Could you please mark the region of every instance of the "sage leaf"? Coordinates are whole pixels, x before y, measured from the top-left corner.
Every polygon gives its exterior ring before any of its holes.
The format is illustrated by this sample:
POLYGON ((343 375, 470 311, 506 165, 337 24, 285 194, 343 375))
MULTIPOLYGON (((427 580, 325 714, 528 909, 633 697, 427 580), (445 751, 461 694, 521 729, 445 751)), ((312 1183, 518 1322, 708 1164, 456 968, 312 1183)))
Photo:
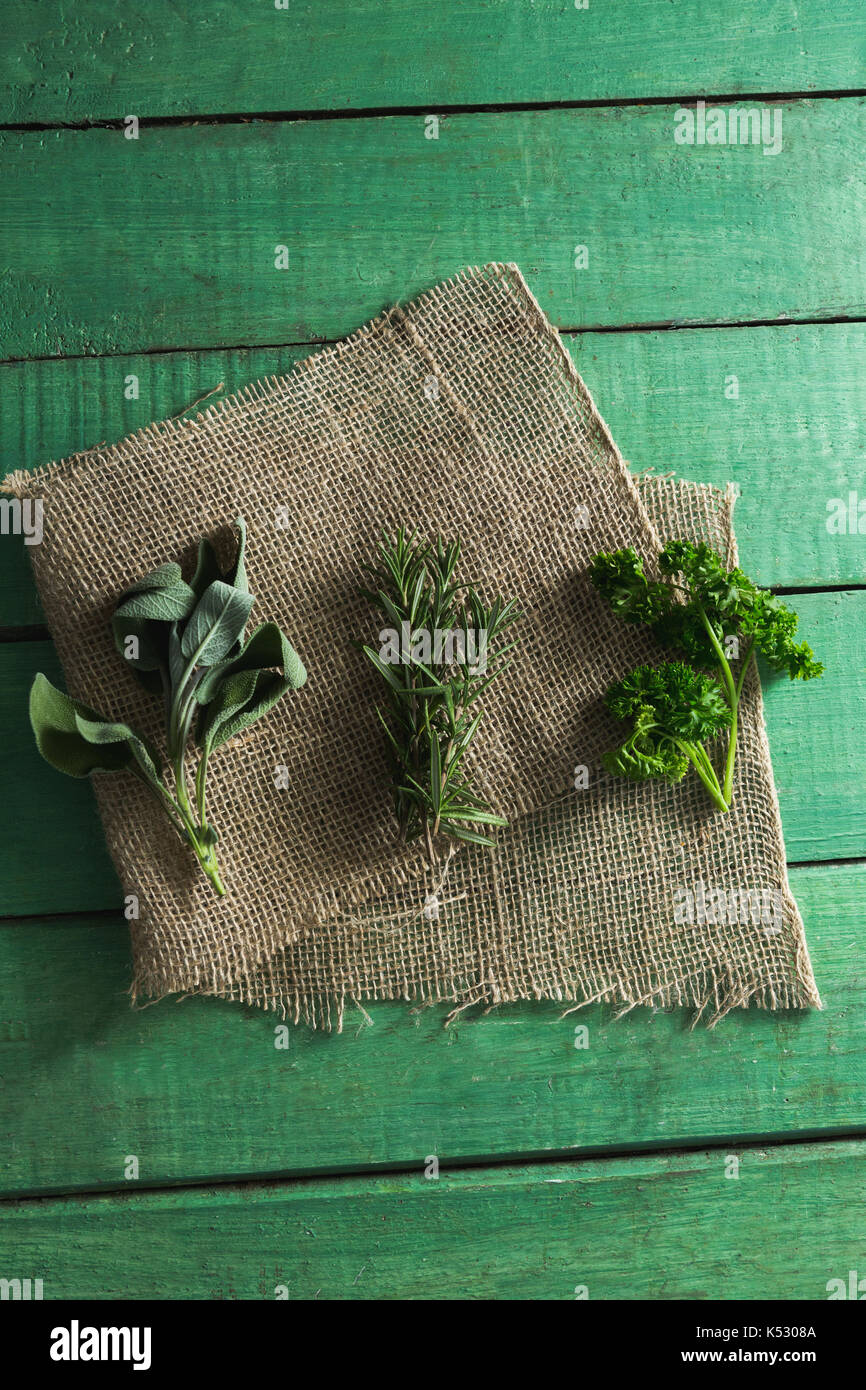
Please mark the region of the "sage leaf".
POLYGON ((168 562, 157 567, 143 577, 127 587, 124 593, 124 597, 153 589, 170 588, 183 585, 181 566, 174 562, 168 562))
POLYGON ((258 627, 250 636, 239 653, 209 668, 203 677, 196 691, 196 697, 201 705, 207 704, 213 697, 225 676, 242 671, 279 667, 283 672, 287 690, 300 688, 305 682, 307 673, 300 659, 277 624, 267 621, 258 627))
POLYGON ((198 599, 214 581, 221 580, 242 592, 248 592, 248 583, 245 569, 246 525, 243 517, 237 517, 235 524, 239 533, 238 548, 234 562, 226 573, 222 571, 216 551, 211 542, 207 538, 200 540, 196 570, 190 583, 198 599))
POLYGON ((115 610, 115 617, 163 622, 171 622, 184 619, 192 612, 196 604, 196 596, 191 587, 184 585, 182 589, 157 589, 144 591, 124 600, 115 610))
MULTIPOLYGON (((125 723, 107 721, 77 711, 75 715, 75 724, 78 731, 91 746, 102 747, 117 745, 125 746, 131 756, 152 783, 158 785, 160 780, 156 753, 144 739, 138 735, 125 723)), ((129 766, 129 756, 125 765, 129 766)))
POLYGON ((96 712, 54 687, 44 674, 37 672, 31 687, 29 702, 29 717, 39 752, 54 768, 73 777, 82 778, 97 770, 114 771, 128 767, 133 757, 132 751, 128 744, 112 742, 104 744, 94 743, 78 728, 77 720, 100 723, 102 718, 96 712))
POLYGON ((216 552, 210 541, 205 538, 200 541, 196 569, 191 581, 191 587, 199 599, 211 583, 223 577, 216 552))
POLYGON ((166 624, 142 619, 120 616, 115 612, 111 621, 112 632, 116 649, 131 668, 139 681, 149 693, 158 696, 163 695, 167 654, 166 624))
POLYGON ((248 585, 245 567, 245 555, 247 532, 246 525, 243 517, 238 517, 235 523, 239 533, 238 551, 234 563, 226 577, 226 582, 241 592, 248 593, 248 585))
POLYGON ((273 707, 291 686, 285 678, 270 670, 242 670, 224 678, 208 705, 201 711, 199 728, 196 734, 197 743, 209 752, 225 743, 243 729, 253 724, 273 707))
POLYGON ((168 667, 172 688, 176 693, 179 689, 187 668, 187 663, 183 655, 177 623, 171 626, 167 645, 168 667))
POLYGON ((115 612, 111 625, 116 648, 127 663, 137 671, 156 671, 165 664, 167 653, 166 633, 161 624, 140 618, 135 618, 115 612), (129 643, 128 638, 136 638, 134 645, 129 643))
POLYGON ((197 596, 192 587, 184 582, 179 565, 170 563, 162 565, 127 588, 119 599, 115 612, 130 617, 160 621, 176 621, 187 617, 196 604, 197 596))
POLYGON ((194 660, 197 665, 211 666, 226 656, 242 635, 254 601, 253 597, 221 581, 213 581, 205 591, 188 620, 181 642, 181 650, 187 661, 194 660))

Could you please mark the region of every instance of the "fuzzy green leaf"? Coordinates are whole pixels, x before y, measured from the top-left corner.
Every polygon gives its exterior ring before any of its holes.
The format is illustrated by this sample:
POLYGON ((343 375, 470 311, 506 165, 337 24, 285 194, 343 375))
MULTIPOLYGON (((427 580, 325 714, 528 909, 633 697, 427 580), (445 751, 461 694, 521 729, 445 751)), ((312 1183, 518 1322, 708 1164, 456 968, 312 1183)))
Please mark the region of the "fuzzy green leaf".
POLYGON ((169 591, 173 589, 185 590, 188 586, 184 583, 180 566, 174 562, 168 562, 160 565, 132 584, 124 592, 123 598, 148 591, 164 590, 169 591))
POLYGON ((201 598, 206 589, 215 581, 223 578, 217 554, 212 544, 207 538, 203 538, 199 544, 196 569, 191 581, 191 586, 197 598, 201 598))
POLYGON ((196 602, 196 595, 191 587, 184 584, 170 588, 151 588, 124 598, 115 610, 115 618, 120 621, 134 619, 168 623, 185 619, 194 609, 196 602))
POLYGON ((227 583, 242 593, 248 593, 248 585, 245 567, 245 554, 247 534, 247 530, 244 518, 239 516, 236 520, 236 525, 239 533, 238 548, 235 560, 225 577, 227 583))
POLYGON ((163 671, 167 668, 168 654, 168 625, 134 618, 119 618, 115 612, 111 624, 115 647, 141 683, 150 693, 159 696, 163 691, 163 671), (129 642, 129 638, 136 638, 137 648, 129 642), (137 655, 129 655, 131 651, 137 651, 137 655))
POLYGON ((29 717, 39 752, 54 768, 70 776, 82 778, 97 770, 116 771, 128 767, 133 759, 132 749, 127 742, 101 744, 88 738, 77 723, 80 718, 85 724, 104 722, 98 713, 54 687, 42 673, 37 673, 31 687, 29 702, 29 717))
POLYGON ((196 665, 211 666, 224 658, 241 637, 254 601, 252 596, 221 581, 213 581, 205 591, 187 622, 181 641, 181 650, 187 661, 195 659, 196 665))
POLYGON ((167 663, 172 689, 177 696, 189 665, 182 652, 180 632, 178 624, 173 624, 170 630, 167 645, 167 663))
POLYGON ((209 752, 223 744, 266 714, 291 687, 285 678, 270 670, 242 670, 226 677, 219 686, 211 700, 202 710, 196 736, 197 742, 209 752))
POLYGON ((160 779, 157 764, 157 755, 147 741, 137 734, 125 723, 107 721, 76 712, 75 721, 77 730, 89 744, 96 747, 125 746, 138 766, 152 783, 158 784, 160 779))
POLYGON ((205 673, 196 691, 196 698, 200 704, 207 704, 213 697, 222 680, 228 675, 241 671, 277 668, 281 670, 287 683, 286 689, 299 689, 305 682, 307 673, 301 660, 277 624, 269 621, 259 626, 249 637, 240 652, 213 666, 205 673))
POLYGON ((112 632, 116 648, 128 665, 137 671, 158 671, 165 661, 167 654, 166 632, 162 625, 144 619, 124 616, 115 612, 111 621, 112 632), (128 638, 135 638, 135 644, 129 642, 128 638))

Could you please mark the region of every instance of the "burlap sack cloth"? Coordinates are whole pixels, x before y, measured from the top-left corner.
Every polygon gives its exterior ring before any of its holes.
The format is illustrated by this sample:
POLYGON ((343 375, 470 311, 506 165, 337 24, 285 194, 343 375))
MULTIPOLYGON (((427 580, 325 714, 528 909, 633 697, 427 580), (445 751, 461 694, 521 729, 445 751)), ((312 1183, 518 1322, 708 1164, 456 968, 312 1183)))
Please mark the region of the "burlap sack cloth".
POLYGON ((231 545, 231 520, 245 515, 254 623, 271 617, 283 626, 309 669, 308 685, 216 755, 209 771, 209 821, 218 828, 226 899, 218 900, 146 791, 126 775, 96 775, 94 782, 111 852, 125 891, 138 897, 141 915, 132 925, 135 997, 199 992, 275 1008, 316 1025, 341 1025, 346 1001, 390 997, 492 1004, 523 998, 693 1005, 712 1022, 733 1006, 820 1007, 796 905, 790 894, 756 674, 746 685, 733 812, 715 814, 698 779, 636 786, 605 775, 597 757, 620 733, 600 704, 606 686, 636 663, 659 656, 645 633, 614 618, 585 577, 594 553, 632 544, 652 567, 662 535, 707 536, 733 560, 730 500, 712 489, 632 478, 557 335, 512 264, 467 271, 302 363, 287 376, 258 383, 189 422, 164 421, 121 442, 6 481, 5 490, 45 500, 45 539, 31 550, 39 590, 71 694, 160 740, 161 713, 114 652, 108 622, 117 594, 167 558, 190 561, 200 535, 231 545), (377 679, 351 640, 377 641, 377 625, 357 589, 380 532, 403 525, 464 540, 460 572, 487 596, 515 597, 524 613, 518 659, 491 692, 471 763, 478 788, 512 822, 495 851, 465 848, 434 872, 395 841, 384 749, 375 714, 377 679), (784 906, 778 917, 683 925, 673 919, 676 893, 700 883, 712 888, 773 892, 784 906), (589 788, 574 790, 576 766, 589 768, 589 788), (288 768, 290 790, 280 790, 279 768, 288 768))

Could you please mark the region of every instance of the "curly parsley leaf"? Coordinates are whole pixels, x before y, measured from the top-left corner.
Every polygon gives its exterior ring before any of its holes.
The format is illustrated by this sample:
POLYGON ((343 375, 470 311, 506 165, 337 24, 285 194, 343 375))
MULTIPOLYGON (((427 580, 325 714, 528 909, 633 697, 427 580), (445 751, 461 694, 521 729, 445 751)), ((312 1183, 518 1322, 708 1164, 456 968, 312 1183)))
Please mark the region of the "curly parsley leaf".
POLYGON ((823 674, 808 643, 795 641, 799 618, 776 595, 755 585, 739 567, 728 569, 710 545, 671 539, 664 547, 657 563, 662 580, 650 580, 636 551, 630 548, 595 556, 589 575, 595 587, 623 620, 648 625, 661 646, 679 651, 686 659, 657 668, 641 667, 608 691, 607 705, 619 718, 634 720, 632 735, 620 748, 605 756, 607 770, 633 778, 659 776, 678 781, 685 771, 682 759, 693 763, 719 810, 728 810, 732 796, 738 707, 746 670, 753 653, 760 652, 773 669, 805 681, 823 674), (724 777, 721 786, 703 745, 726 728, 730 730, 724 777), (737 680, 734 676, 730 660, 742 662, 737 680))

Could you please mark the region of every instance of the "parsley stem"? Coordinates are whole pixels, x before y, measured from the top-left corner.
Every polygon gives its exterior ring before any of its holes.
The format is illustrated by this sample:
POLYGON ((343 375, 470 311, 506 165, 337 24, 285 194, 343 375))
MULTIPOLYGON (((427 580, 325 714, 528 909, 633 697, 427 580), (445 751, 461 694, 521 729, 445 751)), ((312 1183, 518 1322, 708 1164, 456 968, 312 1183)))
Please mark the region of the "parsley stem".
POLYGON ((737 700, 740 697, 749 665, 754 649, 754 640, 749 645, 745 654, 742 660, 743 662, 736 688, 737 700))
POLYGON ((730 705, 734 710, 737 700, 737 695, 732 673, 723 649, 713 626, 709 620, 702 604, 696 600, 696 607, 716 653, 722 676, 728 695, 730 705))
POLYGON ((729 806, 724 796, 713 768, 705 754, 702 758, 697 755, 697 747, 678 739, 674 741, 676 745, 692 764, 718 810, 724 813, 729 812, 729 806))
POLYGON ((726 760, 723 793, 726 800, 730 803, 733 791, 733 778, 738 727, 738 705, 754 644, 751 643, 743 659, 743 664, 734 691, 734 697, 732 705, 732 719, 730 727, 728 750, 726 760))
POLYGON ((739 684, 735 685, 731 669, 713 626, 709 620, 702 604, 696 600, 697 610, 716 653, 731 710, 731 718, 722 794, 728 808, 732 797, 738 723, 738 710, 739 696, 742 686, 742 674, 739 684))
POLYGON ((723 794, 726 800, 730 803, 733 791, 733 779, 738 727, 738 701, 732 707, 732 717, 730 726, 723 787, 723 794))

